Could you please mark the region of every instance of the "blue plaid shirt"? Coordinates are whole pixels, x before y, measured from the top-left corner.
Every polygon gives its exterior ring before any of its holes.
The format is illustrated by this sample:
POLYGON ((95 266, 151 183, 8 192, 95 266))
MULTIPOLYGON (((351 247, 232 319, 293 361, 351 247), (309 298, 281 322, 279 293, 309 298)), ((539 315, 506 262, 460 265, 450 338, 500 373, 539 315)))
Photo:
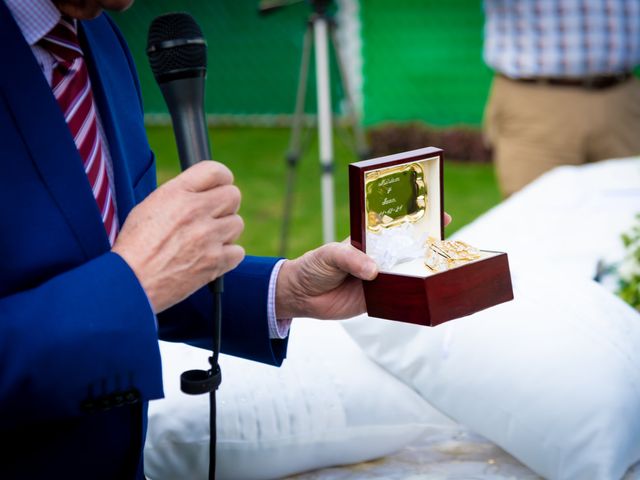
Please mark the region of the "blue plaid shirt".
POLYGON ((484 56, 485 62, 496 71, 512 78, 543 77, 585 77, 629 72, 640 63, 640 0, 484 0, 485 19, 485 33, 484 56))

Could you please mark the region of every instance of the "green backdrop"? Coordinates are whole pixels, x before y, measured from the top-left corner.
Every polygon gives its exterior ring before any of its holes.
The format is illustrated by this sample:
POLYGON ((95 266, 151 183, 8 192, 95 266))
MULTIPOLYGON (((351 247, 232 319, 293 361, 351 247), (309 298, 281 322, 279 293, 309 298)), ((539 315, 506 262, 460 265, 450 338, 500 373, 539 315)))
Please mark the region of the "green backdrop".
POLYGON ((491 77, 489 69, 484 66, 482 59, 482 39, 483 17, 481 0, 456 0, 452 1, 432 0, 363 0, 361 10, 363 37, 364 75, 364 103, 366 124, 372 124, 392 120, 422 120, 432 125, 480 124, 491 77))
MULTIPOLYGON (((482 17, 481 0, 360 0, 360 10, 363 65, 364 122, 368 125, 389 121, 421 120, 434 125, 479 124, 490 80, 490 71, 481 63, 482 17)), ((292 114, 304 32, 310 9, 307 1, 292 5, 266 17, 257 14, 258 0, 137 0, 128 12, 114 15, 130 45, 139 70, 146 111, 152 114, 167 112, 148 65, 145 48, 148 25, 156 15, 172 11, 189 11, 203 27, 209 46, 209 60, 206 107, 208 114, 237 116, 240 121, 260 115, 267 119, 292 114)), ((311 69, 307 111, 314 111, 315 89, 311 69)), ((332 85, 336 110, 340 93, 334 63, 332 85)))

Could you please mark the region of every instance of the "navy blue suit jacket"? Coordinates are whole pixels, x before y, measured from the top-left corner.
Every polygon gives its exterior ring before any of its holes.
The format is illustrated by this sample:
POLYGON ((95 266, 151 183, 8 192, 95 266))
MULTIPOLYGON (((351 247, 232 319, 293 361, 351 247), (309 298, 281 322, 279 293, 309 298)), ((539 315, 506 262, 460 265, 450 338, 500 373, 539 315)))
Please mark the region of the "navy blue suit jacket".
MULTIPOLYGON (((0 451, 0 478, 123 479, 141 477, 141 450, 144 440, 147 401, 163 397, 157 325, 145 294, 129 266, 117 255, 110 252, 108 240, 75 144, 48 84, 4 3, 0 1, 0 57, 4 66, 0 79, 0 436, 5 447, 0 451)), ((156 186, 154 159, 146 138, 138 83, 133 63, 122 36, 107 15, 81 23, 80 31, 97 103, 112 158, 119 220, 122 225, 133 206, 145 198, 156 186)), ((266 308, 269 277, 276 259, 248 257, 237 269, 225 276, 222 351, 278 365, 284 357, 287 342, 269 339, 266 308)), ((158 316, 160 337, 211 348, 211 296, 204 288, 186 300, 158 316)))

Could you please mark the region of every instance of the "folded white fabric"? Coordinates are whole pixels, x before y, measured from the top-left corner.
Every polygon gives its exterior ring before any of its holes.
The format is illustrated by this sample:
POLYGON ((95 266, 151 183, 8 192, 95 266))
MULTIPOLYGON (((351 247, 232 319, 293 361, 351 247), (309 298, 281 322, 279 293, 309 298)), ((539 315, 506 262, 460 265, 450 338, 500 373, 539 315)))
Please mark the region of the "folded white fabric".
MULTIPOLYGON (((288 358, 280 369, 233 357, 221 356, 223 380, 218 396, 218 413, 217 478, 250 480, 276 478, 315 468, 359 462, 379 457, 398 450, 430 428, 437 428, 451 422, 423 400, 416 392, 369 360, 338 323, 297 319, 293 323, 288 358)), ((151 480, 206 479, 208 470, 209 426, 209 395, 189 396, 179 392, 179 376, 182 371, 207 366, 208 352, 184 345, 161 342, 166 399, 150 403, 148 432, 145 453, 145 473, 151 480)))
POLYGON ((596 283, 574 279, 569 283, 549 272, 549 276, 514 276, 515 301, 431 329, 363 316, 344 322, 345 328, 370 357, 416 390, 430 403, 444 413, 493 441, 540 475, 550 479, 620 479, 631 465, 640 459, 640 315, 596 283))

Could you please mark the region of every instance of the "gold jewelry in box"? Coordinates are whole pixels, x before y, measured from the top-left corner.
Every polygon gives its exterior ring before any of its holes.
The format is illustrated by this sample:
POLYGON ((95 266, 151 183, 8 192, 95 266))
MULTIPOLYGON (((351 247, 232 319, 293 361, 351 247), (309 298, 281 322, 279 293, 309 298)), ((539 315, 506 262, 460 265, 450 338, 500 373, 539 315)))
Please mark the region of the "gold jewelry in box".
POLYGON ((427 189, 425 183, 423 166, 419 163, 411 163, 393 167, 385 168, 369 172, 365 175, 366 209, 367 215, 366 219, 367 227, 370 231, 375 232, 407 222, 414 223, 425 215, 427 204, 427 189))
POLYGON ((425 243, 425 258, 424 262, 427 268, 435 272, 441 272, 478 259, 481 257, 480 250, 462 241, 456 240, 439 240, 429 237, 425 243))

